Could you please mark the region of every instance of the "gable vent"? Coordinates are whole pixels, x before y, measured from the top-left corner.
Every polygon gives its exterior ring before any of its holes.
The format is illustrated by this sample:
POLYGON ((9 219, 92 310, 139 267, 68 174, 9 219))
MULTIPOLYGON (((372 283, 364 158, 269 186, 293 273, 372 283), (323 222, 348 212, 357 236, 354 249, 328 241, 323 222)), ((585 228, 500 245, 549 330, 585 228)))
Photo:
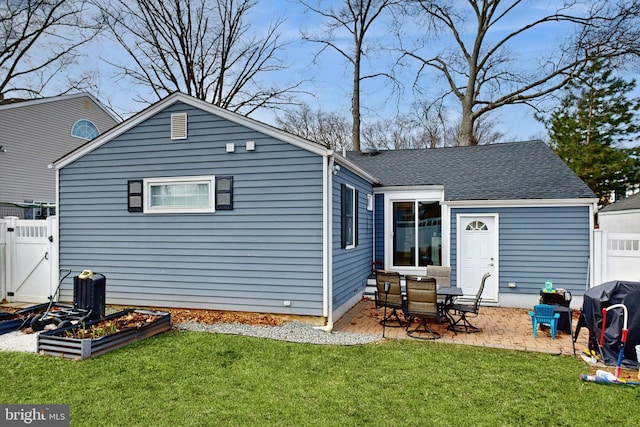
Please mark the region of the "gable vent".
POLYGON ((171 139, 187 139, 187 113, 180 113, 178 114, 171 114, 171 139))

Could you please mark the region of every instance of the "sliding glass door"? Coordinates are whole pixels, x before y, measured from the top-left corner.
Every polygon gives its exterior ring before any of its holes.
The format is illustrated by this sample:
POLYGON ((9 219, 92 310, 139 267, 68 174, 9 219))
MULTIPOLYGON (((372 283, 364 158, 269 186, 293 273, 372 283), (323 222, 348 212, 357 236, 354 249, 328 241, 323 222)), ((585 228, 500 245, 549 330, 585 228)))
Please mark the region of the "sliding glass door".
POLYGON ((417 267, 431 265, 441 265, 442 251, 441 209, 439 202, 421 201, 394 201, 392 209, 393 215, 393 265, 403 267, 417 267))

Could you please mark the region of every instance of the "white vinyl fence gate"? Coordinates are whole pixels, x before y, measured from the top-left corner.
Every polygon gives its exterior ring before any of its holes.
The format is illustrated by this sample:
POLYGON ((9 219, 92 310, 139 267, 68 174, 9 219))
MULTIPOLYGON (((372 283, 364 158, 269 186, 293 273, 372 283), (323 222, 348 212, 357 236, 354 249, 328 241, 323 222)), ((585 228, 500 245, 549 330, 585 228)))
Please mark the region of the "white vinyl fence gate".
POLYGON ((44 220, 25 220, 14 217, 7 217, 0 220, 0 300, 5 299, 10 302, 31 302, 36 303, 47 302, 49 297, 56 291, 58 279, 57 263, 57 245, 54 239, 57 234, 55 217, 50 217, 44 220))

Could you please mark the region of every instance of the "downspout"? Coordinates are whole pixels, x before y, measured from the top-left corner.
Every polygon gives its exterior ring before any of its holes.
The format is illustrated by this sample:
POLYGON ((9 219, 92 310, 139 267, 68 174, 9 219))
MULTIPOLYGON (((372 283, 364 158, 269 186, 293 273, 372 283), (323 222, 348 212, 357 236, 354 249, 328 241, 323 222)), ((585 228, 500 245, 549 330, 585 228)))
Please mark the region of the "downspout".
POLYGON ((332 261, 333 257, 332 252, 332 193, 333 169, 335 161, 332 150, 327 157, 327 161, 323 163, 323 173, 325 178, 323 180, 323 315, 326 319, 326 325, 317 328, 328 332, 332 332, 334 326, 333 317, 332 297, 333 275, 332 261))

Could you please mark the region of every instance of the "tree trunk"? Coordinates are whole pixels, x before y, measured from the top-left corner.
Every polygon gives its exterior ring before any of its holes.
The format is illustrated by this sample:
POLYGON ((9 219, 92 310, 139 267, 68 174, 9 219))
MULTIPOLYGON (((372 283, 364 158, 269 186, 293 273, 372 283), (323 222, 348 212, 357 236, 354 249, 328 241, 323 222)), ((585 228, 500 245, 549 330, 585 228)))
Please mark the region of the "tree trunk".
POLYGON ((466 146, 477 145, 477 141, 474 134, 474 121, 473 114, 470 108, 463 105, 463 109, 458 140, 458 146, 466 146))
POLYGON ((360 142, 360 129, 361 125, 360 114, 360 68, 361 46, 357 46, 356 51, 354 65, 353 85, 352 102, 352 142, 354 151, 361 151, 360 142))

